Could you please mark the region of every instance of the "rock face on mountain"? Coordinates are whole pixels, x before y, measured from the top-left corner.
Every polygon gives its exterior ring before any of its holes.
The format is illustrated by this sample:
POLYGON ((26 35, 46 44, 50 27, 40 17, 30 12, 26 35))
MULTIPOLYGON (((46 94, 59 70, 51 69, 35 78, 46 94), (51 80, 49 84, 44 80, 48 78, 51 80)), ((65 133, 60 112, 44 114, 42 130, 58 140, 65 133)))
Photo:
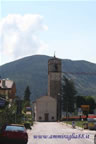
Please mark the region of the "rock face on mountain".
MULTIPOLYGON (((49 56, 40 55, 36 55, 32 56, 26 57, 16 61, 0 66, 0 74, 1 78, 8 78, 14 80, 16 84, 17 92, 17 96, 19 96, 23 98, 24 94, 24 91, 27 85, 29 85, 31 93, 31 100, 35 100, 37 97, 48 94, 47 93, 48 81, 48 61, 50 58, 49 56)), ((65 72, 61 74, 63 74, 69 78, 71 78, 74 82, 79 95, 91 95, 95 96, 96 94, 96 64, 91 63, 86 61, 75 61, 64 59, 66 60, 62 60, 62 72, 65 72)))

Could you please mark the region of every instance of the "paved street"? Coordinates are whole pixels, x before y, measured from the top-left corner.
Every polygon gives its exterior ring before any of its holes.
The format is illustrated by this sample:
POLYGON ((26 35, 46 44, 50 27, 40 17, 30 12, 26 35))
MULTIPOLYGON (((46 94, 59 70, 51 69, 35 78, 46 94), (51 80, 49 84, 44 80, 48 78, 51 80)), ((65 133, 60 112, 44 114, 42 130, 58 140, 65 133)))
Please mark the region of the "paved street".
POLYGON ((95 131, 84 130, 79 128, 75 129, 72 129, 71 126, 67 126, 66 124, 54 122, 36 122, 32 128, 32 130, 28 130, 29 139, 28 144, 94 144, 94 137, 95 131))

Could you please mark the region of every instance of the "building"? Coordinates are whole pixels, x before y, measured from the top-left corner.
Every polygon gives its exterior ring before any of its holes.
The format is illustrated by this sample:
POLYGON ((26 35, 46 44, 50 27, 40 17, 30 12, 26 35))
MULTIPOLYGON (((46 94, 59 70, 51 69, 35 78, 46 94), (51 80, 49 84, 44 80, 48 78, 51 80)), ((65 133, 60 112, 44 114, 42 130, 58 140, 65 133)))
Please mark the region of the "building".
POLYGON ((48 64, 48 96, 50 96, 56 99, 57 101, 57 120, 60 120, 61 116, 61 96, 60 95, 61 91, 60 93, 61 89, 61 60, 55 57, 55 56, 51 59, 49 59, 48 64))
POLYGON ((16 91, 16 87, 15 82, 11 81, 13 80, 6 79, 2 79, 1 81, 0 79, 0 97, 1 97, 11 102, 15 97, 16 91))
POLYGON ((48 96, 43 96, 37 99, 33 104, 33 112, 34 112, 33 116, 35 121, 53 121, 60 120, 61 118, 61 97, 60 93, 61 87, 61 60, 57 58, 54 56, 53 58, 49 59, 48 64, 48 96))
POLYGON ((54 56, 54 58, 50 59, 49 58, 48 65, 48 96, 51 96, 57 99, 59 92, 60 94, 61 82, 61 60, 57 58, 54 56))
POLYGON ((47 121, 45 122, 50 121, 56 121, 57 119, 57 114, 56 110, 57 108, 57 104, 56 99, 53 98, 49 96, 43 96, 39 98, 33 103, 34 107, 33 105, 34 109, 34 120, 37 121, 47 121))

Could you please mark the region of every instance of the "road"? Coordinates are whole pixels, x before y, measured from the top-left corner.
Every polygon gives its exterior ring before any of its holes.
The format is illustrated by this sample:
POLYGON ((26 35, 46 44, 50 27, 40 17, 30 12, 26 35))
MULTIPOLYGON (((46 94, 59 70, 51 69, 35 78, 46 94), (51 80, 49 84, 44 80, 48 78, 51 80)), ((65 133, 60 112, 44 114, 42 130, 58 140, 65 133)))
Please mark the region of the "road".
POLYGON ((28 144, 94 144, 94 135, 96 132, 96 131, 84 130, 81 128, 72 129, 71 126, 68 125, 64 123, 58 122, 36 122, 32 128, 32 130, 28 130, 28 135, 29 137, 28 144))

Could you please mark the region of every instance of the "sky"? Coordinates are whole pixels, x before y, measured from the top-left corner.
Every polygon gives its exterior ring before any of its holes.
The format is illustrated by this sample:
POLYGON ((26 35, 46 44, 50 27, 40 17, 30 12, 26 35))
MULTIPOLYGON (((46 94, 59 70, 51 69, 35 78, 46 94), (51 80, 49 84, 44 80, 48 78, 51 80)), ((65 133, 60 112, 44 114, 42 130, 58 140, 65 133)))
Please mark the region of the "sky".
POLYGON ((96 0, 84 0, 86 1, 80 0, 66 0, 60 0, 62 1, 56 0, 50 1, 46 0, 34 0, 36 1, 30 0, 1 0, 0 3, 0 65, 19 59, 28 56, 40 54, 45 55, 53 56, 55 51, 55 53, 58 58, 76 60, 86 60, 90 62, 96 63, 96 0))

